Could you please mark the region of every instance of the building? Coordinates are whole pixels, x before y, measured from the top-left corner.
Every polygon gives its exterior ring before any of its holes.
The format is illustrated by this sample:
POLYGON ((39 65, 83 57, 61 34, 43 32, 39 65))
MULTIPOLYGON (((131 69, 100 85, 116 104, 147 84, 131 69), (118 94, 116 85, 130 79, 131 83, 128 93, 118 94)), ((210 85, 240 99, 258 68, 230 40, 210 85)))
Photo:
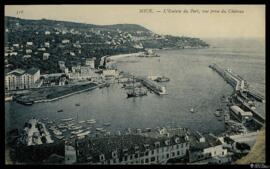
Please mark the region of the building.
POLYGON ((13 47, 15 47, 19 48, 19 44, 13 44, 13 47))
POLYGON ((68 73, 70 79, 75 79, 79 80, 84 79, 94 79, 98 78, 98 74, 95 73, 93 69, 89 66, 73 66, 71 71, 72 72, 68 73))
POLYGON ((45 47, 49 48, 50 47, 50 43, 49 42, 45 42, 44 45, 45 47))
POLYGON ((11 52, 10 51, 9 56, 17 56, 19 54, 16 52, 11 52))
POLYGON ((49 53, 43 53, 43 60, 48 60, 50 55, 49 53))
POLYGON ((36 50, 41 51, 46 51, 46 48, 39 48, 36 50))
POLYGON ((30 49, 26 49, 26 54, 28 54, 32 53, 32 50, 30 49))
POLYGON ((63 71, 65 70, 66 66, 65 67, 65 62, 63 61, 58 61, 59 68, 63 71))
POLYGON ((50 35, 50 31, 45 31, 45 35, 50 35))
POLYGON ((238 106, 235 105, 230 107, 230 112, 231 116, 238 121, 243 123, 252 118, 253 114, 251 112, 247 112, 243 110, 238 106))
POLYGON ((113 69, 104 69, 103 71, 103 75, 105 78, 109 77, 107 78, 112 77, 118 77, 119 74, 118 74, 117 70, 113 69))
POLYGON ((142 135, 124 135, 120 136, 113 136, 98 138, 93 138, 91 139, 87 138, 76 140, 75 147, 76 145, 77 163, 100 164, 166 164, 169 159, 173 159, 178 158, 185 157, 187 152, 189 148, 189 143, 186 137, 182 137, 176 135, 169 138, 167 137, 154 138, 141 136, 142 135))
POLYGON ((77 159, 76 161, 76 152, 74 148, 74 147, 67 145, 65 147, 65 164, 72 164, 76 163, 77 159))
POLYGON ((27 42, 26 45, 28 46, 32 46, 33 44, 33 42, 27 42))
POLYGON ((95 57, 93 58, 87 58, 85 61, 85 65, 88 66, 90 66, 93 70, 95 67, 95 62, 96 58, 95 57))
POLYGON ((64 44, 67 44, 71 42, 69 41, 71 40, 66 39, 62 40, 63 45, 64 44))
POLYGON ((26 58, 31 58, 31 55, 24 55, 23 58, 28 59, 26 58))
POLYGON ((195 132, 196 133, 191 133, 191 135, 189 137, 190 141, 189 158, 189 163, 192 163, 209 159, 216 157, 226 157, 227 155, 227 149, 223 148, 223 145, 220 139, 210 133, 210 134, 203 135, 195 132))
POLYGON ((72 56, 75 56, 75 53, 73 52, 68 53, 72 56))
POLYGON ((35 83, 39 80, 40 76, 40 70, 36 68, 32 68, 27 70, 26 71, 21 69, 16 69, 12 71, 7 73, 5 76, 5 89, 8 90, 13 90, 24 89, 33 88, 35 87, 35 83))

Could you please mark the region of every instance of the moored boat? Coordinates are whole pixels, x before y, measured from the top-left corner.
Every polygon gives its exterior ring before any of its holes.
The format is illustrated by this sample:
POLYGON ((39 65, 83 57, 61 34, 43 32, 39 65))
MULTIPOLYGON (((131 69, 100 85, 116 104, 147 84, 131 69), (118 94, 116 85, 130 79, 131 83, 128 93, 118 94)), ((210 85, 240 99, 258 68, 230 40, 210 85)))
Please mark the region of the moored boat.
POLYGON ((96 122, 96 120, 94 119, 90 119, 92 120, 87 120, 87 123, 90 124, 95 124, 96 122))
POLYGON ((85 130, 79 130, 71 132, 71 134, 77 135, 78 134, 83 132, 85 130))
POLYGON ((91 131, 85 131, 85 132, 77 134, 77 137, 80 137, 85 136, 91 133, 89 132, 91 131))
POLYGON ((110 126, 112 124, 108 122, 103 124, 105 126, 110 126))
POLYGON ((65 119, 61 119, 61 121, 65 122, 72 121, 74 119, 72 118, 67 118, 65 119))
POLYGON ((100 131, 104 130, 104 128, 96 128, 96 131, 100 131))

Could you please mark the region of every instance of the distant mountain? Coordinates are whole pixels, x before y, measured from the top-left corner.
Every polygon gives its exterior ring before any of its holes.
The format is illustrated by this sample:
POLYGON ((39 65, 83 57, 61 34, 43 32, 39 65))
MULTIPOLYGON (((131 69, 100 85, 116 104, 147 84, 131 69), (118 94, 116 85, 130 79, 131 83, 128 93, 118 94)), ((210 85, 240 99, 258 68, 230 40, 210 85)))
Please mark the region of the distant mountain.
POLYGON ((151 31, 149 30, 144 27, 140 25, 134 24, 117 24, 113 25, 107 25, 103 27, 105 27, 113 29, 118 29, 124 31, 142 31, 147 32, 151 31))
POLYGON ((91 24, 81 23, 66 21, 61 21, 44 19, 38 20, 23 19, 14 17, 6 16, 5 19, 5 23, 7 27, 11 27, 9 26, 15 23, 13 22, 18 22, 22 25, 28 25, 37 26, 42 25, 52 27, 64 27, 72 29, 99 29, 103 30, 106 29, 111 30, 115 30, 120 29, 118 30, 127 32, 138 31, 149 32, 151 31, 147 29, 140 25, 134 24, 124 24, 104 25, 97 25, 91 24))

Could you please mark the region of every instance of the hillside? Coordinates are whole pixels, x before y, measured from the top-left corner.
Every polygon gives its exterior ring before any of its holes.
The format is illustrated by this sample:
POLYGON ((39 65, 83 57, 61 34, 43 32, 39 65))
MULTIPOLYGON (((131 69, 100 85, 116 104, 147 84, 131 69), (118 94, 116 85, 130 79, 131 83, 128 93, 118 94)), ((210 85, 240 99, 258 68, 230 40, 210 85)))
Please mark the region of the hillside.
POLYGON ((124 54, 129 53, 141 52, 150 48, 154 49, 171 48, 177 49, 190 48, 205 48, 210 46, 199 38, 179 37, 167 35, 161 35, 154 33, 140 25, 132 24, 98 25, 61 21, 49 20, 45 19, 37 20, 22 19, 11 17, 5 17, 5 61, 6 69, 12 70, 18 68, 27 69, 33 67, 37 67, 41 69, 41 73, 54 73, 61 72, 58 65, 58 61, 64 61, 69 70, 73 66, 84 63, 86 58, 96 58, 96 66, 98 66, 101 57, 108 55, 124 54))

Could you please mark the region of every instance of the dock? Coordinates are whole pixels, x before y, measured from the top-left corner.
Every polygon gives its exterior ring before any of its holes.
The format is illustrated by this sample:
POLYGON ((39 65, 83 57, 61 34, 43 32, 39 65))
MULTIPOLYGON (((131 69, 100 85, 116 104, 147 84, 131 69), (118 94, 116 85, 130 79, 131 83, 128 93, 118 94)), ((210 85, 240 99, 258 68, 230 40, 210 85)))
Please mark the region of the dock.
POLYGON ((252 109, 248 102, 250 100, 247 96, 252 97, 258 101, 263 102, 265 102, 263 96, 256 91, 255 89, 251 89, 248 85, 246 81, 240 76, 233 72, 229 69, 226 70, 222 68, 215 64, 211 65, 209 65, 210 68, 214 70, 224 78, 224 80, 228 82, 234 89, 235 93, 235 97, 237 101, 241 103, 241 106, 252 113, 254 118, 253 118, 255 122, 261 126, 265 123, 265 117, 264 117, 259 113, 256 110, 252 109))
POLYGON ((160 85, 153 81, 148 79, 149 78, 143 77, 137 77, 138 81, 139 79, 143 85, 154 92, 159 95, 165 95, 167 94, 166 89, 165 87, 160 85))
POLYGON ((241 101, 242 106, 252 113, 254 118, 258 120, 257 121, 261 123, 265 123, 265 117, 264 117, 259 113, 255 110, 250 107, 245 101, 238 96, 236 96, 237 99, 240 103, 241 101))
POLYGON ((264 104, 265 100, 264 97, 258 92, 254 89, 249 88, 247 82, 240 76, 233 72, 229 69, 225 70, 218 66, 219 65, 213 64, 213 65, 209 65, 210 68, 214 70, 223 77, 225 81, 227 81, 233 88, 234 86, 235 92, 241 93, 242 92, 247 94, 247 95, 252 97, 258 101, 263 102, 264 104))
POLYGON ((265 103, 264 97, 259 93, 253 89, 251 89, 245 92, 248 94, 246 95, 251 96, 258 101, 263 102, 261 103, 265 103))
POLYGON ((164 86, 162 86, 156 82, 147 78, 146 76, 136 76, 129 74, 131 73, 125 72, 123 73, 129 78, 134 77, 135 81, 141 82, 141 84, 148 88, 150 90, 154 92, 159 95, 164 95, 169 94, 166 91, 166 87, 164 86))

